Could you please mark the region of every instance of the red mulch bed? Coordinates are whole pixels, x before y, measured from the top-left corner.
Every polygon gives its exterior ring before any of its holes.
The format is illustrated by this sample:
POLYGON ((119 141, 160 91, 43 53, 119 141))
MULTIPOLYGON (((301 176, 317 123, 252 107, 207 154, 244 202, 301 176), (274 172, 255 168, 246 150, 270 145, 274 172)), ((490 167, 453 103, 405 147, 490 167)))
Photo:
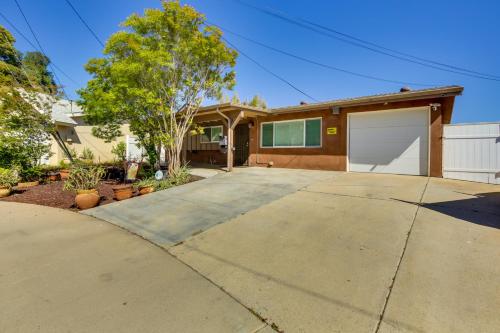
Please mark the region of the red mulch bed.
MULTIPOLYGON (((10 196, 0 199, 3 201, 27 203, 66 209, 77 209, 74 203, 75 193, 71 191, 67 191, 63 190, 64 181, 57 181, 46 184, 22 189, 14 190, 10 196)), ((98 189, 101 198, 100 205, 104 205, 115 201, 113 198, 113 191, 111 186, 117 183, 113 182, 101 182, 98 189)))
MULTIPOLYGON (((4 198, 0 198, 1 201, 17 202, 24 203, 35 204, 65 209, 78 210, 74 203, 75 193, 71 191, 67 191, 63 190, 64 181, 58 181, 23 189, 14 190, 10 196, 4 198)), ((104 205, 117 201, 113 199, 114 194, 113 193, 112 186, 118 184, 113 181, 102 181, 99 186, 98 189, 101 199, 99 205, 104 205)), ((202 179, 203 177, 191 176, 190 182, 202 179)), ((137 192, 133 194, 136 196, 137 192)))

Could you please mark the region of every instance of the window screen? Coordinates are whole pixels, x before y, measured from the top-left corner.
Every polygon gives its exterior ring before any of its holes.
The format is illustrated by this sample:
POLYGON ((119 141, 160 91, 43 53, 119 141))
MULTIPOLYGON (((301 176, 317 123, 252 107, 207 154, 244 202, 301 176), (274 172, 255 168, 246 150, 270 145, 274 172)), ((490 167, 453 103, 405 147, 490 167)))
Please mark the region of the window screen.
POLYGON ((272 147, 273 145, 273 123, 266 123, 262 125, 262 147, 272 147))
POLYGON ((308 119, 310 120, 306 120, 306 143, 305 141, 306 146, 310 147, 311 146, 320 146, 321 144, 321 120, 319 119, 308 119))
POLYGON ((220 138, 219 136, 222 135, 222 126, 212 126, 210 127, 206 127, 204 128, 204 132, 201 136, 200 142, 202 143, 206 143, 219 142, 220 138))
POLYGON ((219 142, 220 138, 220 135, 222 135, 222 128, 219 126, 215 127, 212 127, 211 130, 211 142, 219 142))
POLYGON ((286 122, 278 122, 274 124, 275 128, 275 140, 274 145, 286 147, 291 146, 304 146, 304 121, 300 121, 286 122))
POLYGON ((302 120, 286 121, 281 121, 262 124, 261 147, 321 147, 321 119, 300 119, 302 120))
POLYGON ((209 127, 207 127, 203 129, 203 134, 201 134, 200 142, 205 143, 210 142, 211 136, 211 128, 209 127))

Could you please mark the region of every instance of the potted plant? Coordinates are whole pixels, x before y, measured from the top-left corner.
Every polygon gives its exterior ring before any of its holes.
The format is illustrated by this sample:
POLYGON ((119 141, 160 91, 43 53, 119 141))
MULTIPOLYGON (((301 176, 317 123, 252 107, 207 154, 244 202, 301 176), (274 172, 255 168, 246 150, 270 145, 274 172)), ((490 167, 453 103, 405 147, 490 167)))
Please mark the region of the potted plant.
POLYGON ((47 173, 47 177, 48 181, 55 182, 53 181, 58 181, 60 177, 60 173, 57 171, 50 171, 47 173))
POLYGON ((43 174, 43 172, 41 168, 36 166, 24 169, 20 171, 20 176, 23 181, 24 182, 19 182, 17 186, 19 188, 26 188, 35 186, 39 185, 40 180, 43 174))
POLYGON ((75 200, 76 206, 80 209, 86 209, 94 207, 99 203, 100 197, 97 190, 99 182, 105 173, 104 167, 96 166, 91 166, 87 167, 81 166, 75 166, 70 171, 68 178, 65 182, 64 187, 65 190, 71 190, 76 192, 75 200))
POLYGON ((0 168, 0 197, 7 197, 11 192, 12 186, 14 186, 18 181, 18 177, 16 172, 12 170, 8 169, 0 168))
POLYGON ((155 184, 155 180, 153 179, 145 179, 140 181, 135 185, 138 190, 139 194, 139 195, 143 195, 148 194, 154 192, 155 188, 154 189, 155 184))
POLYGON ((59 175, 62 181, 63 180, 67 180, 70 172, 69 167, 69 165, 63 160, 60 161, 60 165, 61 169, 59 171, 59 175))
POLYGON ((112 189, 114 193, 114 198, 119 201, 131 198, 133 194, 133 189, 131 184, 122 184, 118 185, 112 186, 112 189))

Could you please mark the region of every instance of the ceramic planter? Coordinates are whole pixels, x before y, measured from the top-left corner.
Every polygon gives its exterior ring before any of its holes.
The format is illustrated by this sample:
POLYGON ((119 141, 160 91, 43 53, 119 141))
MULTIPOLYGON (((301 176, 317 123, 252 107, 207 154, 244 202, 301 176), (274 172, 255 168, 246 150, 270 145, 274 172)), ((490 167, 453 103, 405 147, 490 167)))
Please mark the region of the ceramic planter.
POLYGON ((148 194, 154 192, 154 186, 152 185, 148 186, 140 186, 139 189, 139 195, 143 195, 148 194))
POLYGON ((7 186, 0 186, 0 198, 9 196, 11 191, 11 188, 7 186))
POLYGON ((66 169, 63 169, 59 171, 59 173, 61 180, 66 180, 68 179, 70 170, 66 169))
POLYGON ((33 181, 31 182, 22 182, 18 183, 17 188, 27 188, 35 186, 37 186, 39 185, 39 181, 33 181))
POLYGON ((75 202, 77 207, 82 210, 91 208, 95 207, 99 203, 100 197, 97 190, 95 189, 91 189, 93 190, 77 190, 77 194, 75 198, 75 202))
POLYGON ((60 176, 60 173, 58 172, 53 172, 55 173, 50 173, 47 175, 47 179, 52 182, 54 181, 58 181, 60 176))
POLYGON ((114 198, 119 201, 127 199, 132 197, 133 193, 132 185, 124 184, 126 185, 117 185, 112 187, 112 188, 114 192, 114 198))

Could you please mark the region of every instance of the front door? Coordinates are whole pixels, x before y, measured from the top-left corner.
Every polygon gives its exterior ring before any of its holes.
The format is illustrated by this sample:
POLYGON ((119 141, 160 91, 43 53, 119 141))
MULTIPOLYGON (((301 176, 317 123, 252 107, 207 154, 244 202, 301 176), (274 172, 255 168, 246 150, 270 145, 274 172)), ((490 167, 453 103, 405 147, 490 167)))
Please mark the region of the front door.
POLYGON ((241 124, 236 126, 234 133, 234 145, 235 149, 234 154, 234 166, 248 165, 249 147, 249 131, 248 124, 241 124))

